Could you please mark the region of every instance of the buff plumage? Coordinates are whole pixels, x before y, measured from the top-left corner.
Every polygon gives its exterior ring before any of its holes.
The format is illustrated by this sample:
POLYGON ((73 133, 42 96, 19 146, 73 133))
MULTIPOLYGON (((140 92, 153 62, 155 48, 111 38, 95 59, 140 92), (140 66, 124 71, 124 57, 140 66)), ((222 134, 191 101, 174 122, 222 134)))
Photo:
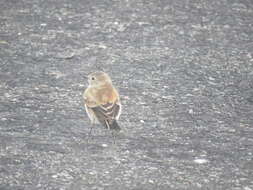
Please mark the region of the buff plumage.
POLYGON ((108 74, 104 72, 98 71, 88 75, 88 81, 89 85, 86 90, 85 90, 83 95, 85 106, 86 112, 90 119, 92 124, 100 123, 106 127, 108 129, 120 130, 120 128, 117 122, 121 113, 121 105, 119 95, 117 91, 113 85, 111 79, 108 74))

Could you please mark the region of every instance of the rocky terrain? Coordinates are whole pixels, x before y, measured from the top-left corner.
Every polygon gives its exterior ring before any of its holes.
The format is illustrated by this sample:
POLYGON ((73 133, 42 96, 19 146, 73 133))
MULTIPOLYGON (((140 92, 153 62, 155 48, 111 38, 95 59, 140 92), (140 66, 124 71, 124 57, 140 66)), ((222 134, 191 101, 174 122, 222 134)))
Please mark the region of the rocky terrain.
POLYGON ((0 0, 0 190, 121 190, 125 189, 138 190, 253 190, 253 2, 249 0, 181 0, 114 0, 110 1, 102 0, 0 0), (116 134, 115 144, 110 132, 97 125, 89 138, 90 123, 83 106, 82 93, 87 86, 86 75, 96 70, 102 70, 110 74, 121 95, 123 111, 119 122, 123 130, 116 134))

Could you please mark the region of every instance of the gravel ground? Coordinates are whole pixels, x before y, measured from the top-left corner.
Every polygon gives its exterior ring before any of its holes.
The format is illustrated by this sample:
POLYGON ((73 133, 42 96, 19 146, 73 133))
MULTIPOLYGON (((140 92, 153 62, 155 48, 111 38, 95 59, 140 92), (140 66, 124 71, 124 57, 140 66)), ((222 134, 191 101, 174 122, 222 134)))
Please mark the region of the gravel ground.
POLYGON ((0 190, 121 190, 125 189, 138 190, 192 190, 253 190, 253 0, 184 0, 180 1, 174 0, 71 0, 0 0, 0 190), (98 124, 88 142, 90 124, 83 105, 82 94, 88 83, 84 76, 95 70, 103 70, 110 74, 121 95, 123 107, 123 112, 119 122, 123 130, 117 134, 115 145, 110 132, 98 124))

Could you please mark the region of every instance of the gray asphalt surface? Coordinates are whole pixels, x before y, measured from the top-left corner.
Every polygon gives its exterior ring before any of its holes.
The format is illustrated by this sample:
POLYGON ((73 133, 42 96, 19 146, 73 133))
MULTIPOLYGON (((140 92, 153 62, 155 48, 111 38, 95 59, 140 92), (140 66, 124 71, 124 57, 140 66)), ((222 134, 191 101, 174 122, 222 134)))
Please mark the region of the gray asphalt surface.
POLYGON ((121 190, 125 189, 138 190, 170 189, 175 190, 253 190, 253 2, 249 0, 181 0, 111 0, 49 0, 0 0, 0 190, 91 190, 121 190), (123 107, 123 112, 119 122, 124 131, 116 135, 115 145, 110 132, 97 125, 89 141, 87 135, 91 125, 83 107, 82 94, 87 85, 84 75, 96 70, 103 70, 110 74, 121 95, 123 107))

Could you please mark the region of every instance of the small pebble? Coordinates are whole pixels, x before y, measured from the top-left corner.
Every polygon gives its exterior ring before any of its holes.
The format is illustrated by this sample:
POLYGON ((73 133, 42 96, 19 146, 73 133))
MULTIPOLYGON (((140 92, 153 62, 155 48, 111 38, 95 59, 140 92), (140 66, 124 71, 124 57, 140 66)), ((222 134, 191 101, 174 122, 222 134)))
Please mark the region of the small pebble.
POLYGON ((208 162, 208 160, 204 159, 195 159, 194 162, 198 164, 204 164, 208 162))
POLYGON ((102 144, 102 147, 108 147, 108 145, 106 144, 102 144))

